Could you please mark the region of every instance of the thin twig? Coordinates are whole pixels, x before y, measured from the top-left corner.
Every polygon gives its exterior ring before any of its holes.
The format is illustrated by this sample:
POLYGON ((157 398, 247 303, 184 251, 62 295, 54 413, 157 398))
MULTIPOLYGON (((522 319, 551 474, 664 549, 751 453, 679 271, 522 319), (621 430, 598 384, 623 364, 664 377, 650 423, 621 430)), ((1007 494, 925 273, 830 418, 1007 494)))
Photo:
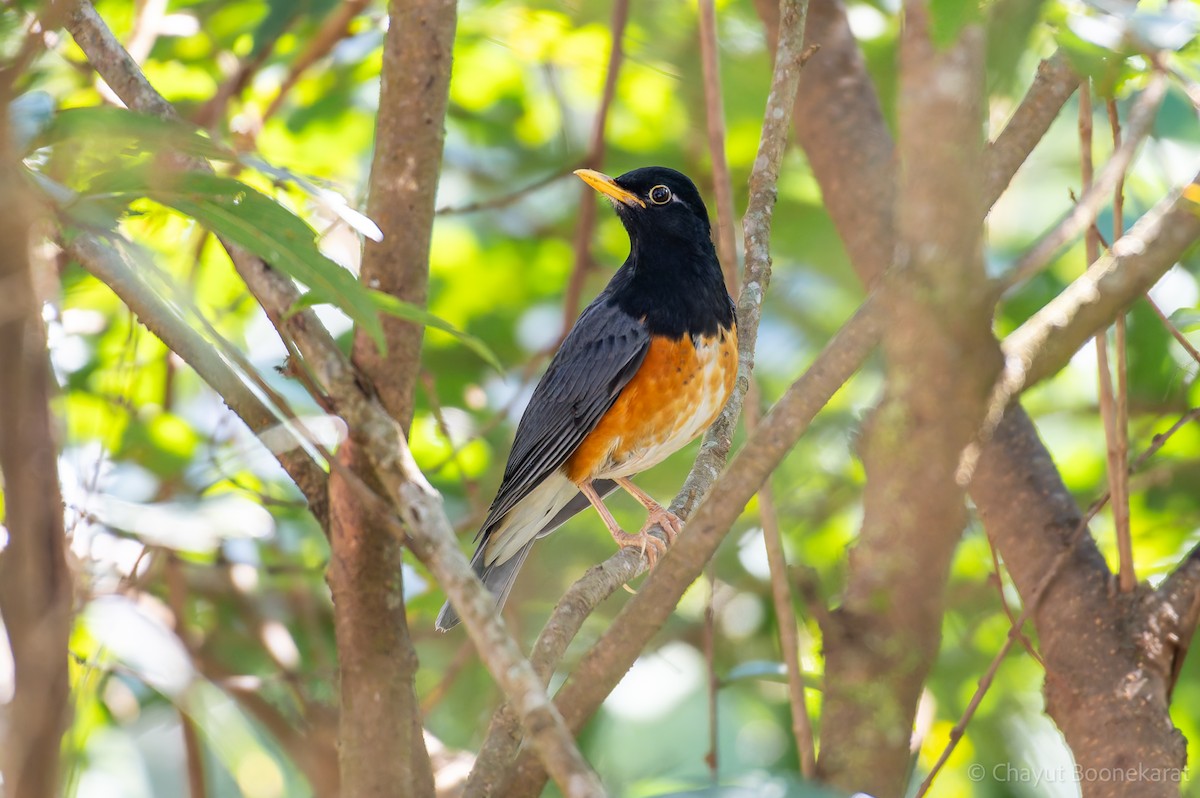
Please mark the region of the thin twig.
POLYGON ((427 717, 444 698, 448 694, 449 690, 466 665, 471 661, 474 654, 474 648, 469 641, 465 641, 458 649, 449 662, 442 670, 441 679, 420 701, 420 708, 422 717, 427 717))
MULTIPOLYGON (((1097 356, 1099 403, 1105 434, 1107 471, 1120 559, 1120 584, 1122 592, 1132 591, 1135 583, 1132 568, 1132 551, 1128 534, 1128 500, 1123 491, 1128 488, 1124 475, 1124 458, 1121 452, 1121 434, 1117 399, 1114 394, 1107 336, 1107 330, 1102 330, 1094 339, 1097 356)), ((1081 187, 1085 195, 1092 189, 1094 172, 1092 158, 1093 132, 1093 107, 1089 87, 1085 85, 1080 89, 1079 126, 1081 177, 1081 187)), ((1085 232, 1085 251, 1087 260, 1090 264, 1098 259, 1101 244, 1099 231, 1093 221, 1085 232)), ((1123 180, 1123 174, 1114 188, 1117 192, 1123 180)))
POLYGON ((708 672, 706 688, 709 721, 708 734, 709 749, 704 759, 709 771, 710 779, 715 786, 719 780, 719 733, 718 700, 720 680, 717 674, 715 660, 716 650, 715 605, 718 585, 715 570, 715 560, 709 560, 707 572, 708 589, 703 624, 703 650, 708 672))
MULTIPOLYGON (((737 293, 738 269, 731 177, 725 152, 725 126, 719 67, 718 37, 714 0, 699 0, 699 39, 702 64, 707 136, 712 167, 713 186, 716 202, 715 241, 728 292, 737 293)), ((709 750, 705 758, 712 782, 717 785, 719 778, 719 737, 718 694, 720 683, 716 668, 716 648, 715 607, 717 584, 715 560, 710 560, 708 571, 709 588, 704 616, 703 634, 704 654, 708 670, 707 690, 709 722, 709 750)))
POLYGON ((1151 130, 1157 110, 1166 92, 1167 82, 1162 72, 1155 72, 1135 102, 1125 131, 1126 136, 1087 189, 1082 194, 1078 203, 1058 225, 1046 234, 1024 255, 1020 258, 999 282, 999 288, 1003 291, 1026 281, 1041 271, 1063 246, 1088 229, 1131 163, 1138 147, 1151 130))
POLYGON ((459 206, 442 206, 435 211, 435 215, 459 215, 503 208, 544 187, 568 176, 577 168, 582 167, 582 161, 562 169, 552 171, 546 175, 528 184, 509 193, 459 206))
POLYGON ((1194 361, 1200 364, 1200 352, 1178 328, 1153 300, 1148 294, 1144 298, 1165 327, 1175 339, 1184 349, 1194 361))
POLYGON ((704 85, 706 123, 717 211, 716 246, 725 276, 727 290, 732 294, 737 293, 738 267, 732 186, 728 162, 725 151, 725 120, 721 90, 717 26, 714 0, 699 0, 699 35, 704 85))
MULTIPOLYGON (((599 107, 593 122, 585 163, 588 168, 602 169, 605 152, 605 134, 608 115, 614 98, 621 66, 624 58, 623 39, 628 18, 629 0, 615 0, 610 21, 611 43, 606 76, 599 107)), ((573 266, 564 297, 562 330, 559 342, 565 337, 576 320, 587 275, 594 265, 589 250, 597 216, 597 193, 587 186, 582 186, 578 221, 575 232, 573 266)))
MULTIPOLYGON (((770 477, 769 476, 758 493, 758 505, 770 575, 772 597, 778 629, 780 648, 786 670, 793 733, 802 775, 808 780, 816 777, 816 757, 812 726, 808 713, 804 689, 804 679, 799 658, 799 624, 795 613, 786 558, 783 547, 770 477)), ((751 401, 746 412, 746 427, 752 431, 761 421, 757 401, 751 401)))
POLYGON ((367 0, 342 0, 337 9, 328 16, 314 35, 308 39, 306 46, 291 65, 277 93, 263 113, 261 121, 263 124, 276 113, 288 94, 306 71, 319 60, 325 56, 344 38, 349 34, 351 21, 367 6, 367 0))
POLYGON ((1003 573, 997 548, 992 540, 988 537, 988 542, 992 560, 994 582, 997 588, 1002 609, 1009 621, 1010 627, 1018 630, 1018 638, 1029 655, 1045 670, 1045 664, 1043 659, 1033 646, 1032 642, 1017 623, 1017 619, 1008 603, 1004 593, 1003 573))
MULTIPOLYGON (((1122 593, 1131 593, 1137 584, 1133 557, 1128 473, 1125 467, 1129 452, 1128 429, 1128 390, 1126 313, 1120 313, 1115 322, 1116 378, 1115 409, 1115 450, 1110 457, 1110 473, 1116 474, 1113 486, 1113 512, 1119 552, 1119 585, 1122 593)), ((1114 187, 1113 200, 1113 241, 1119 240, 1124 233, 1123 209, 1124 205, 1123 193, 1125 177, 1123 172, 1114 187)), ((1114 151, 1120 148, 1122 134, 1117 103, 1112 97, 1106 103, 1114 151)))
POLYGON ((1066 101, 1079 85, 1079 78, 1073 71, 1067 57, 1060 51, 1039 64, 1036 75, 1026 94, 1001 132, 987 147, 984 160, 985 186, 984 206, 990 208, 1004 191, 1017 171, 1037 144, 1042 140, 1050 126, 1057 117, 1066 101))

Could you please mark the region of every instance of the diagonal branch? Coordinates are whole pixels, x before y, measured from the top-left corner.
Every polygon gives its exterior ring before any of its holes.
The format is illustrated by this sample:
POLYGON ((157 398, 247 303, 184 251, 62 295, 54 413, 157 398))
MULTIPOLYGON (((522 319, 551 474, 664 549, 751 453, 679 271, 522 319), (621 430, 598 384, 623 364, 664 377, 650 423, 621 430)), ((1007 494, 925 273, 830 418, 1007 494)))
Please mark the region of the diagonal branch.
MULTIPOLYGON (((361 392, 358 376, 311 308, 288 315, 300 294, 292 281, 246 251, 222 241, 236 269, 285 341, 294 341, 321 384, 331 393, 361 392)), ((130 109, 171 120, 178 117, 176 111, 151 85, 96 12, 89 0, 61 0, 69 5, 64 23, 90 63, 130 109)), ((211 171, 211 166, 203 160, 185 159, 181 164, 190 169, 211 171)))
MULTIPOLYGON (((211 343, 182 319, 172 306, 138 277, 134 266, 126 260, 122 252, 89 235, 77 236, 66 251, 67 256, 77 261, 89 272, 108 287, 133 311, 140 321, 172 351, 190 365, 196 372, 225 402, 234 413, 256 434, 276 427, 280 421, 278 414, 262 401, 211 343)), ((305 496, 314 513, 320 517, 325 513, 317 509, 325 506, 326 473, 302 451, 294 450, 274 453, 280 463, 305 496)))
POLYGON ((1001 132, 989 145, 985 153, 984 166, 985 182, 984 205, 990 208, 1004 191, 1017 171, 1046 133, 1067 100, 1078 87, 1080 79, 1071 68, 1064 53, 1058 52, 1039 64, 1035 78, 1021 102, 1001 132))
MULTIPOLYGON (((1059 371, 1085 342, 1143 294, 1200 239, 1200 218, 1181 191, 1175 191, 1148 211, 1103 255, 1063 291, 1006 338, 1003 347, 1007 365, 992 400, 993 409, 1007 405, 1009 399, 1027 387, 1059 371)), ((1191 185, 1200 185, 1199 173, 1191 185)))
POLYGON ((1099 212, 1108 200, 1128 169, 1139 146, 1150 132, 1158 109, 1166 93, 1167 79, 1163 73, 1155 71, 1145 89, 1136 101, 1125 129, 1126 134, 1105 165, 1085 189, 1075 206, 1057 226, 1045 235, 1014 264, 1001 281, 1005 289, 1026 281, 1044 268, 1062 247, 1089 229, 1094 223, 1099 212))

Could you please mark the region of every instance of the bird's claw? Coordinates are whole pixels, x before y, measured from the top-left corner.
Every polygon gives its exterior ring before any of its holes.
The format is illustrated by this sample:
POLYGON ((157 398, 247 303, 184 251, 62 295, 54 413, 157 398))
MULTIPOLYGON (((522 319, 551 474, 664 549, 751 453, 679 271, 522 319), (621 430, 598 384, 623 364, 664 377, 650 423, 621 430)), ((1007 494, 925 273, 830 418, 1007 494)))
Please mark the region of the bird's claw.
POLYGON ((641 532, 648 533, 653 526, 658 525, 663 531, 667 539, 668 544, 673 543, 678 536, 682 532, 683 522, 677 515, 660 506, 656 509, 650 510, 647 521, 641 532))
POLYGON ((650 569, 654 568, 660 555, 666 552, 667 543, 643 530, 637 534, 631 534, 623 532, 613 534, 614 539, 619 547, 638 547, 641 553, 646 557, 650 569))

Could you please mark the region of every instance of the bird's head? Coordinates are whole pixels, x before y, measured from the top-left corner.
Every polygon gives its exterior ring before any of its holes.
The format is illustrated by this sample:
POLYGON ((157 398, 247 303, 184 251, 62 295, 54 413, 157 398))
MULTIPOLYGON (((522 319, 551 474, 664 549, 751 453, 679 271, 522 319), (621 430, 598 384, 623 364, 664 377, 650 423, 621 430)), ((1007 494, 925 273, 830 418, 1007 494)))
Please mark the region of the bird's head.
POLYGON ((711 242, 711 232, 707 210, 694 183, 682 173, 666 167, 644 167, 627 172, 614 179, 597 171, 586 169, 575 170, 575 174, 610 200, 634 243, 668 242, 675 238, 687 242, 711 242))

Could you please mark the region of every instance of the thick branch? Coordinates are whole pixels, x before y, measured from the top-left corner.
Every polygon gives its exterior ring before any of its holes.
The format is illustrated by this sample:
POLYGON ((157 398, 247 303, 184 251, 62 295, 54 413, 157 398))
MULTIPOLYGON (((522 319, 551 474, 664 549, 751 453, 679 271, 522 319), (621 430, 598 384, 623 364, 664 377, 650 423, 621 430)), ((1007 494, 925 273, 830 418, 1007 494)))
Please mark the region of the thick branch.
MULTIPOLYGON (((1177 773, 1186 755, 1184 739, 1170 722, 1166 707, 1167 679, 1162 668, 1153 666, 1142 643, 1146 638, 1138 605, 1142 594, 1122 595, 1111 588, 1111 575, 1090 534, 1075 534, 1083 518, 1033 427, 1019 406, 1012 406, 985 450, 975 474, 975 484, 987 484, 989 492, 1005 499, 978 504, 982 520, 1005 561, 1019 594, 1029 601, 1061 552, 1070 552, 1036 606, 1033 617, 1047 671, 1045 687, 1047 713, 1057 722, 1079 766, 1092 772, 1131 765, 1177 773)), ((1117 797, 1128 794, 1129 785, 1110 780, 1083 784, 1084 795, 1117 797)), ((1176 783, 1139 781, 1138 796, 1179 795, 1176 783)))
MULTIPOLYGON (((803 85, 797 108, 798 132, 822 188, 828 208, 844 238, 854 266, 863 281, 874 280, 889 263, 871 253, 888 252, 891 233, 890 140, 880 118, 874 94, 839 3, 832 0, 814 2, 810 33, 826 47, 806 78, 818 86, 803 85), (835 57, 847 69, 831 72, 817 82, 818 68, 835 57), (864 158, 852 150, 869 145, 877 168, 863 169, 864 158), (836 130, 821 129, 828 118, 838 123, 836 130), (809 127, 798 123, 804 119, 814 120, 809 127)), ((1048 541, 1047 534, 1063 528, 1064 513, 1078 520, 1078 512, 1029 420, 1019 407, 1012 407, 984 452, 969 490, 1012 573, 1022 596, 1027 598, 1052 556, 1016 556, 1023 540, 1048 541)), ((1073 598, 1072 583, 1062 590, 1061 599, 1041 603, 1057 612, 1060 623, 1050 626, 1042 616, 1034 619, 1038 629, 1052 629, 1063 638, 1060 651, 1078 646, 1097 653, 1125 650, 1126 640, 1113 647, 1080 634, 1104 618, 1095 619, 1073 598)), ((1065 726, 1060 723, 1079 762, 1111 767, 1133 760, 1112 758, 1118 752, 1100 745, 1084 730, 1065 726)), ((1120 720, 1118 711, 1108 724, 1095 727, 1116 742, 1136 731, 1139 737, 1170 727, 1164 711, 1120 720)), ((1088 589, 1103 576, 1085 565, 1089 558, 1077 555, 1064 567, 1088 589)), ((1090 673, 1082 650, 1080 666, 1056 671, 1056 681, 1067 691, 1083 673, 1090 673)), ((1112 692, 1124 682, 1105 681, 1112 692)), ((1172 258, 1157 268, 1169 268, 1172 258)), ((1090 538, 1083 545, 1095 550, 1090 538)), ((1096 676, 1105 680, 1106 670, 1096 676)), ((1131 745, 1140 749, 1142 740, 1131 745)))
MULTIPOLYGON (((453 0, 421 0, 417 2, 391 2, 381 77, 381 90, 367 212, 384 234, 382 242, 366 241, 360 276, 365 284, 419 306, 426 305, 429 255, 437 188, 441 168, 456 13, 453 0)), ((355 338, 353 362, 369 376, 384 405, 405 430, 410 424, 424 326, 388 317, 383 318, 388 354, 382 354, 367 335, 360 333, 355 338)))
MULTIPOLYGON (((435 788, 414 684, 419 663, 409 632, 402 583, 402 543, 389 534, 383 519, 363 505, 338 471, 329 480, 334 523, 328 581, 332 592, 339 653, 342 710, 339 721, 339 761, 344 792, 350 795, 431 794, 435 788)), ((429 255, 438 178, 440 173, 456 19, 455 4, 449 0, 390 3, 389 24, 384 47, 368 213, 385 235, 381 242, 366 241, 360 277, 364 283, 418 306, 426 304, 429 255)), ((370 336, 359 330, 354 338, 353 361, 402 431, 411 425, 424 327, 392 317, 383 319, 387 353, 379 351, 370 336)), ((378 482, 357 437, 337 454, 342 465, 374 486, 378 482)))
POLYGON ((910 731, 919 695, 939 648, 944 588, 951 557, 966 520, 963 489, 955 479, 960 454, 983 418, 987 391, 1000 367, 999 349, 991 333, 992 304, 982 260, 982 184, 977 166, 982 156, 983 29, 966 27, 954 45, 942 51, 930 41, 928 10, 922 2, 906 2, 901 44, 899 104, 900 162, 895 218, 898 237, 894 270, 887 279, 887 334, 883 340, 887 380, 884 397, 866 426, 863 460, 867 475, 862 529, 851 553, 844 600, 823 632, 826 667, 819 774, 837 787, 883 796, 903 794, 909 766, 910 731))
MULTIPOLYGON (((1059 371, 1083 344, 1144 293, 1200 239, 1200 218, 1182 192, 1174 192, 1141 217, 1126 234, 1069 286, 1006 338, 1003 346, 1007 361, 1001 384, 1010 396, 1027 386, 1059 371)), ((1200 185, 1199 173, 1191 185, 1200 185)))

